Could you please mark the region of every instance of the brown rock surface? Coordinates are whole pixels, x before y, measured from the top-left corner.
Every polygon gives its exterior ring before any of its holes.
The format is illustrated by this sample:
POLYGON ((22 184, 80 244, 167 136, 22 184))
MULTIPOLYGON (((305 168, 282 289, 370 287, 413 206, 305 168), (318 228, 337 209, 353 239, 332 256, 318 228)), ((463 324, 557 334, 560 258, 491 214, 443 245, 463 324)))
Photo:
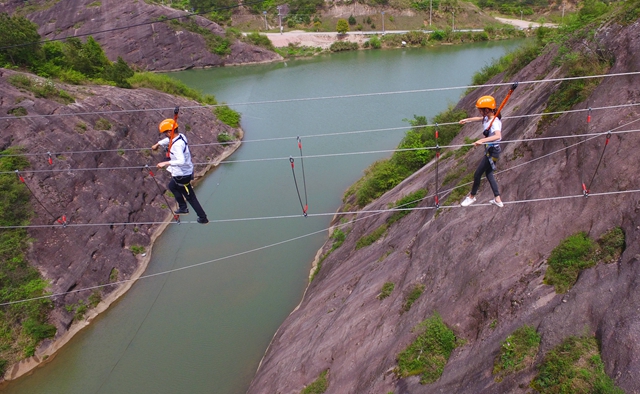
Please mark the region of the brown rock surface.
MULTIPOLYGON (((180 129, 188 138, 194 163, 212 163, 208 165, 196 165, 196 176, 200 177, 218 161, 235 150, 240 142, 224 147, 217 144, 217 135, 222 132, 241 136, 242 132, 218 121, 211 109, 192 101, 147 89, 123 89, 106 86, 72 86, 56 83, 56 88, 63 89, 76 98, 76 102, 66 105, 44 98, 37 98, 30 92, 18 89, 7 81, 16 71, 0 69, 0 121, 0 150, 20 146, 29 154, 30 167, 22 172, 26 183, 46 209, 31 199, 37 215, 32 221, 33 225, 52 225, 64 214, 71 225, 28 229, 32 241, 28 256, 29 262, 38 268, 45 278, 51 281, 50 292, 61 293, 109 283, 112 270, 118 270, 117 280, 123 281, 140 275, 148 259, 151 242, 165 226, 157 224, 123 225, 128 222, 169 222, 172 218, 162 194, 170 177, 167 171, 154 168, 157 163, 165 160, 163 152, 152 152, 149 148, 159 139, 158 124, 162 119, 172 116, 175 105, 182 107, 179 119, 180 129), (6 113, 17 106, 27 110, 27 117, 13 117, 6 113), (145 247, 148 257, 135 256, 130 249, 134 245, 145 247), (99 118, 111 124, 109 130, 99 130, 99 118), (47 151, 52 153, 54 165, 49 165, 47 151), (150 176, 145 164, 152 168, 156 178, 150 176)), ((64 306, 82 300, 86 301, 91 292, 84 291, 54 298, 55 308, 50 321, 57 326, 56 340, 65 334, 73 321, 73 314, 65 310, 64 306)), ((131 282, 100 289, 103 299, 113 292, 127 287, 131 282)), ((47 342, 35 355, 41 355, 51 343, 47 342)), ((175 208, 173 197, 166 200, 175 208)))
MULTIPOLYGON (((497 383, 491 371, 502 341, 524 323, 536 327, 543 340, 535 362, 539 364, 547 351, 570 335, 594 334, 599 341, 606 372, 627 393, 640 393, 640 201, 637 193, 595 196, 595 193, 640 189, 640 155, 636 154, 640 141, 639 133, 613 134, 588 199, 581 196, 580 171, 593 175, 604 145, 604 135, 574 147, 578 139, 534 140, 539 138, 585 133, 586 111, 562 115, 544 129, 536 130, 540 116, 504 119, 503 140, 510 141, 530 138, 534 141, 507 143, 498 166, 505 171, 497 175, 505 205, 501 210, 486 203, 493 196, 484 178, 476 205, 466 208, 442 208, 436 216, 432 198, 422 202, 416 210, 391 226, 385 236, 372 245, 356 250, 355 241, 382 225, 390 214, 360 214, 350 226, 345 242, 323 261, 322 268, 310 284, 298 308, 292 312, 275 335, 252 382, 249 393, 298 393, 329 368, 329 393, 526 393, 536 370, 534 365, 497 383), (564 294, 556 294, 553 287, 543 284, 549 253, 566 237, 582 230, 595 239, 617 225, 625 231, 626 249, 618 262, 598 265, 582 272, 573 288, 564 294), (437 311, 465 344, 453 352, 439 381, 420 386, 418 375, 399 380, 393 373, 397 355, 415 339, 414 326, 437 311), (415 284, 425 284, 425 291, 408 312, 401 313, 404 298, 415 284), (395 290, 382 302, 376 298, 385 282, 395 282, 395 290), (559 196, 577 196, 568 199, 543 200, 559 196), (537 202, 518 202, 535 199, 544 199, 537 202)), ((624 27, 611 25, 596 31, 600 49, 605 48, 616 58, 609 73, 635 72, 640 61, 640 24, 624 27)), ((586 102, 578 104, 574 109, 636 103, 640 92, 639 76, 605 77, 586 102)), ((521 84, 509 103, 504 117, 542 113, 548 98, 560 83, 521 84)), ((636 106, 594 111, 591 132, 637 129, 640 111, 636 106)), ((433 162, 365 208, 372 210, 380 209, 421 187, 433 192, 435 181, 433 162)), ((510 80, 528 81, 564 77, 563 71, 552 65, 554 51, 537 58, 510 80)), ((453 158, 440 162, 440 179, 452 169, 465 166, 473 172, 482 153, 477 147, 458 160, 453 158)), ((508 87, 479 89, 462 99, 457 106, 475 114, 474 102, 480 95, 493 94, 501 100, 508 87)), ((462 144, 464 137, 478 138, 478 123, 465 126, 453 144, 462 144)), ((582 43, 577 43, 575 50, 590 50, 582 43)), ((440 185, 441 193, 456 184, 440 185)))
MULTIPOLYGON (((155 71, 166 71, 250 63, 269 62, 283 59, 280 55, 262 48, 236 40, 232 45, 232 53, 224 58, 207 50, 204 36, 181 29, 173 29, 168 22, 148 23, 158 21, 160 17, 175 18, 190 13, 155 4, 148 4, 142 0, 128 0, 124 1, 108 0, 97 1, 89 0, 67 0, 59 2, 49 2, 45 0, 29 1, 29 4, 39 4, 40 10, 29 13, 25 16, 38 25, 40 35, 46 39, 58 39, 71 36, 90 34, 100 43, 109 59, 115 61, 119 55, 131 66, 142 70, 155 71), (98 34, 95 32, 114 30, 98 34)), ((198 16, 193 16, 192 21, 218 35, 225 36, 225 30, 217 24, 198 16)), ((20 0, 9 0, 0 4, 0 12, 12 13, 25 3, 20 0)))

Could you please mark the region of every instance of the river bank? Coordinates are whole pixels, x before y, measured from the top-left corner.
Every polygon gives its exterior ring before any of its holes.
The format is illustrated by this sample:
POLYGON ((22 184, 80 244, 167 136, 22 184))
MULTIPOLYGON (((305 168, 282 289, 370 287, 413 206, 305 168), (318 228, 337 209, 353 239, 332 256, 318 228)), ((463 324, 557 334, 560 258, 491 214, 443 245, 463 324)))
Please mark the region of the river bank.
MULTIPOLYGON (((88 310, 83 320, 74 322, 66 332, 58 338, 43 344, 36 351, 34 356, 24 359, 7 369, 0 384, 0 390, 11 381, 31 373, 35 369, 53 360, 58 351, 83 329, 90 325, 92 321, 128 292, 135 283, 142 277, 150 262, 155 242, 158 238, 173 221, 173 213, 168 213, 165 218, 163 224, 159 225, 151 235, 151 242, 146 253, 139 255, 139 265, 132 275, 130 279, 120 282, 120 286, 99 302, 97 306, 88 310)), ((233 154, 241 146, 245 131, 239 126, 237 130, 238 139, 226 146, 224 151, 214 160, 202 169, 195 173, 196 179, 191 183, 195 186, 199 183, 224 160, 233 154)))

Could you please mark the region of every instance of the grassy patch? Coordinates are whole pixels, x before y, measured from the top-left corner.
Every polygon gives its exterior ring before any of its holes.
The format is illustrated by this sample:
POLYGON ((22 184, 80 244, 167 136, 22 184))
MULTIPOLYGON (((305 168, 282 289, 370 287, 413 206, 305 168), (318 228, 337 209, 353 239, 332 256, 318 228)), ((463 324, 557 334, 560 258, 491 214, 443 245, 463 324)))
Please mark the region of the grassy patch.
POLYGON ((301 394, 321 394, 325 392, 328 388, 328 370, 324 370, 316 380, 304 388, 301 392, 301 394))
POLYGON ((19 106, 21 107, 18 107, 12 108, 7 111, 7 114, 17 116, 15 117, 25 116, 28 114, 27 110, 23 107, 19 106))
POLYGON ((145 249, 143 246, 137 245, 131 245, 130 248, 131 252, 135 255, 141 254, 145 253, 145 249))
POLYGON ((417 206, 421 200, 425 197, 427 193, 427 189, 420 189, 398 200, 390 208, 401 208, 406 210, 398 211, 394 212, 387 220, 387 224, 390 225, 399 220, 407 215, 412 212, 411 209, 417 206))
MULTIPOLYGON (((446 198, 446 205, 452 205, 456 204, 461 201, 463 197, 467 194, 469 189, 466 187, 469 183, 473 181, 473 173, 469 173, 461 179, 446 198)), ((465 170, 466 172, 466 168, 462 168, 465 170)))
POLYGON ((261 34, 257 32, 253 32, 246 35, 243 40, 251 44, 273 51, 275 51, 273 44, 269 38, 265 35, 261 34))
POLYGON ((377 228, 371 233, 360 238, 356 243, 356 250, 370 245, 375 242, 385 234, 388 228, 388 224, 384 224, 377 228))
POLYGON ((323 51, 321 47, 302 46, 296 43, 289 43, 287 47, 275 48, 275 52, 279 54, 285 58, 308 57, 313 56, 323 51))
POLYGON ((329 50, 332 52, 348 51, 353 50, 357 50, 360 48, 359 47, 358 43, 354 42, 344 41, 336 41, 330 45, 329 50))
POLYGON ((611 262, 617 260, 624 249, 625 245, 624 233, 617 227, 605 233, 597 242, 590 240, 585 233, 581 232, 568 237, 559 244, 551 253, 548 260, 549 266, 545 274, 544 283, 555 286, 556 293, 563 293, 570 289, 576 281, 581 270, 589 268, 595 265, 599 262, 611 262))
POLYGON ((176 30, 184 29, 193 33, 201 35, 204 39, 208 50, 213 53, 223 57, 231 54, 231 41, 225 37, 217 35, 205 28, 199 25, 194 21, 187 19, 182 19, 187 21, 186 23, 181 20, 173 19, 169 21, 169 25, 176 30))
POLYGON ((376 297, 380 300, 382 300, 386 298, 391 294, 395 287, 395 284, 392 282, 387 282, 383 284, 383 285, 379 295, 376 297))
POLYGON ((336 228, 331 235, 329 239, 333 239, 333 244, 329 251, 321 257, 314 271, 311 276, 310 281, 312 281, 320 270, 323 262, 332 252, 341 246, 344 242, 346 238, 346 234, 342 230, 341 228, 336 228))
POLYGON ((541 339, 540 335, 536 332, 535 328, 526 325, 517 329, 502 342, 499 354, 494 362, 493 374, 498 374, 497 380, 501 380, 504 376, 521 370, 530 365, 533 361, 538 350, 541 339))
POLYGON ((134 88, 148 88, 160 91, 173 95, 189 98, 203 104, 214 105, 218 103, 213 95, 204 95, 200 92, 194 89, 190 88, 185 84, 172 78, 167 75, 148 72, 136 72, 128 81, 134 88))
POLYGON ((234 128, 239 127, 241 118, 241 114, 226 105, 221 105, 213 109, 213 112, 219 120, 228 125, 234 128))
POLYGON ((425 287, 423 284, 416 284, 406 296, 403 304, 402 311, 405 312, 409 311, 415 301, 421 296, 424 291, 425 287))
POLYGON ((549 352, 540 366, 538 374, 532 382, 530 386, 542 394, 553 393, 567 393, 578 394, 582 393, 623 394, 623 390, 615 386, 614 382, 606 375, 596 339, 592 337, 569 337, 549 352))
POLYGON ((53 100, 63 104, 68 104, 73 102, 76 100, 65 91, 57 88, 53 81, 49 80, 41 80, 32 78, 22 74, 14 74, 8 78, 9 83, 19 89, 28 91, 34 94, 35 98, 45 98, 53 100))
POLYGON ((426 384, 435 382, 441 375, 452 351, 456 348, 456 338, 452 330, 445 325, 438 313, 425 320, 418 325, 415 330, 419 332, 417 338, 403 351, 397 356, 398 366, 395 370, 396 375, 401 378, 416 375, 421 375, 420 384, 426 384))
POLYGON ((94 128, 94 129, 99 130, 110 130, 112 126, 110 122, 105 118, 100 117, 95 123, 94 128))

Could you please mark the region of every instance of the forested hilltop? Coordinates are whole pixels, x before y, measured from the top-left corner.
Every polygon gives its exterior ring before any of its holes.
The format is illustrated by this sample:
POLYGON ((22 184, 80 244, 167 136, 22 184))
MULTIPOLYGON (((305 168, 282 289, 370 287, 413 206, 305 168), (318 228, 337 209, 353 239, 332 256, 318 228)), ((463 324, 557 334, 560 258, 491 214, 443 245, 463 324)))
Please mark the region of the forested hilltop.
POLYGON ((428 122, 424 116, 416 116, 399 148, 389 159, 376 162, 346 193, 329 239, 321 250, 303 300, 279 328, 254 377, 248 393, 559 393, 640 393, 640 204, 640 157, 633 152, 640 142, 637 126, 640 116, 637 99, 640 95, 640 3, 636 0, 585 8, 555 30, 541 31, 535 41, 482 70, 474 81, 491 85, 469 91, 458 104, 428 122), (474 206, 460 207, 483 151, 471 144, 482 136, 479 124, 461 125, 458 120, 477 115, 476 100, 483 95, 494 95, 500 104, 514 81, 521 81, 504 110, 501 154, 497 172, 504 208, 488 204, 493 195, 484 178, 474 206))

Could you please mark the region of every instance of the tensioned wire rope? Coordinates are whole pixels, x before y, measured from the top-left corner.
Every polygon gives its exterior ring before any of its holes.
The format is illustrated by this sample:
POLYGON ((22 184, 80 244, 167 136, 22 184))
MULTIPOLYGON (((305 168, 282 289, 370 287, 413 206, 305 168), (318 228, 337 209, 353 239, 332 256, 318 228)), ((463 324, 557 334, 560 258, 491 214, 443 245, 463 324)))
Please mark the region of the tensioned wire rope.
MULTIPOLYGON (((61 296, 74 293, 107 287, 162 275, 193 268, 236 257, 277 246, 327 231, 332 227, 321 230, 249 250, 207 261, 194 264, 187 266, 138 277, 102 285, 98 285, 70 291, 31 298, 22 300, 0 303, 0 307, 20 303, 61 296)), ((392 212, 402 210, 428 210, 441 209, 434 207, 417 207, 404 209, 396 207, 392 209, 378 210, 371 210, 352 212, 342 212, 332 213, 330 215, 369 214, 346 223, 337 225, 337 227, 343 227, 360 220, 364 220, 373 216, 388 212, 392 212)), ((570 145, 499 172, 495 175, 527 165, 557 153, 562 152, 595 138, 597 137, 592 135, 589 139, 570 145)), ((531 203, 558 200, 564 200, 574 198, 584 198, 583 193, 576 195, 547 197, 536 199, 532 199, 504 202, 506 204, 531 203)), ((595 193, 588 194, 590 197, 614 195, 618 194, 639 193, 640 189, 631 190, 595 193)), ((420 199, 405 203, 404 206, 433 197, 435 193, 420 199)), ((468 183, 451 188, 442 192, 444 195, 457 188, 466 186, 472 182, 468 183)), ((624 127, 639 120, 637 119, 617 127, 619 128, 624 127)), ((460 204, 459 205, 444 206, 441 208, 461 208, 460 204)), ((474 204, 478 206, 491 205, 489 204, 474 204)), ((318 214, 310 216, 321 216, 318 214)), ((616 127, 611 131, 616 131, 616 127)))
MULTIPOLYGON (((406 130, 417 128, 437 127, 435 124, 425 124, 427 125, 407 126, 349 131, 330 133, 315 134, 247 140, 243 140, 237 141, 243 143, 282 141, 284 140, 331 137, 378 132, 406 130)), ((133 151, 138 152, 152 149, 148 147, 142 147, 140 148, 96 149, 92 150, 66 151, 51 151, 35 153, 20 153, 0 154, 0 157, 13 157, 20 156, 24 157, 41 156, 46 156, 51 157, 59 155, 86 154, 133 151)), ((628 103, 615 105, 560 111, 531 114, 506 116, 502 119, 513 119, 526 118, 540 116, 550 116, 590 111, 607 110, 632 107, 640 105, 640 103, 628 103)), ((230 142, 215 142, 211 143, 190 144, 190 147, 214 146, 219 145, 228 145, 230 142)), ((222 164, 252 161, 252 159, 247 159, 243 160, 228 160, 221 162, 222 164)), ((458 122, 448 122, 446 123, 439 123, 438 126, 458 125, 458 122)), ((462 147, 467 145, 469 144, 442 146, 440 148, 451 147, 462 147)), ((282 158, 274 158, 272 159, 256 159, 259 160, 278 160, 282 158)), ((207 165, 212 163, 194 163, 198 165, 207 165)), ((417 148, 415 149, 433 149, 433 147, 417 148)), ((551 137, 542 137, 537 139, 538 140, 551 137)))
MULTIPOLYGON (((521 167, 574 147, 603 135, 618 133, 617 129, 624 127, 636 122, 640 121, 640 117, 617 127, 607 132, 590 135, 587 139, 522 163, 496 173, 496 175, 521 167)), ((344 215, 372 213, 379 214, 387 212, 410 210, 439 209, 436 207, 417 207, 404 209, 400 207, 378 210, 369 210, 308 214, 307 217, 333 216, 337 214, 344 215)), ((67 224, 66 227, 107 226, 144 225, 167 224, 176 224, 178 223, 164 222, 129 222, 90 224, 83 223, 77 224, 67 224)), ((242 218, 211 220, 210 223, 218 223, 248 221, 297 218, 302 217, 299 215, 280 215, 278 216, 262 217, 242 218)), ((26 225, 24 226, 0 226, 0 229, 33 228, 61 227, 58 225, 26 225)), ((473 182, 468 182, 440 192, 444 196, 458 188, 467 186, 473 182)), ((432 198, 435 194, 403 204, 406 205, 422 201, 428 198, 432 198)), ((447 205, 440 208, 454 208, 459 207, 459 205, 447 205)), ((196 221, 181 221, 186 224, 197 223, 196 221)), ((594 193, 589 195, 599 196, 603 193, 594 193)), ((614 193, 627 193, 627 191, 611 192, 614 193)), ((517 203, 517 201, 505 202, 509 204, 517 203)), ((474 204, 477 206, 487 205, 489 204, 474 204)), ((426 168, 428 164, 421 168, 426 168)))
MULTIPOLYGON (((146 169, 149 165, 142 165, 138 166, 95 167, 72 168, 44 169, 9 171, 0 171, 0 174, 10 174, 14 173, 27 174, 66 172, 94 171, 115 170, 127 170, 146 169)), ((568 135, 510 140, 501 141, 500 144, 504 144, 528 142, 539 142, 551 140, 577 138, 586 138, 592 136, 598 136, 610 134, 622 134, 639 132, 640 129, 630 129, 632 130, 610 131, 595 133, 568 135)), ((434 150, 438 148, 434 147, 401 148, 382 150, 375 150, 337 153, 333 153, 310 155, 305 155, 304 158, 319 158, 336 157, 356 155, 404 152, 428 150, 434 150)), ((290 156, 286 157, 279 157, 248 159, 230 160, 225 160, 218 163, 219 164, 245 163, 289 160, 290 156)), ((452 145, 440 145, 439 149, 469 147, 474 144, 454 144, 452 145)), ((213 160, 212 162, 196 162, 192 164, 195 166, 205 166, 215 164, 213 160)))
MULTIPOLYGON (((213 108, 223 106, 240 106, 253 105, 276 104, 299 102, 343 99, 354 98, 383 96, 403 94, 423 93, 454 90, 469 89, 475 89, 485 87, 495 87, 512 86, 513 83, 498 83, 492 84, 470 85, 436 88, 431 88, 385 92, 363 93, 327 96, 301 98, 283 99, 236 103, 214 104, 205 104, 194 106, 181 106, 181 110, 188 109, 213 108)), ((41 114, 35 115, 27 115, 18 117, 14 116, 8 116, 0 117, 0 120, 8 120, 55 117, 89 115, 98 115, 128 113, 151 112, 174 110, 175 107, 170 108, 152 108, 108 111, 96 111, 69 113, 41 114)), ((640 75, 640 71, 631 72, 558 78, 523 81, 519 82, 520 85, 567 81, 600 78, 640 75)))

